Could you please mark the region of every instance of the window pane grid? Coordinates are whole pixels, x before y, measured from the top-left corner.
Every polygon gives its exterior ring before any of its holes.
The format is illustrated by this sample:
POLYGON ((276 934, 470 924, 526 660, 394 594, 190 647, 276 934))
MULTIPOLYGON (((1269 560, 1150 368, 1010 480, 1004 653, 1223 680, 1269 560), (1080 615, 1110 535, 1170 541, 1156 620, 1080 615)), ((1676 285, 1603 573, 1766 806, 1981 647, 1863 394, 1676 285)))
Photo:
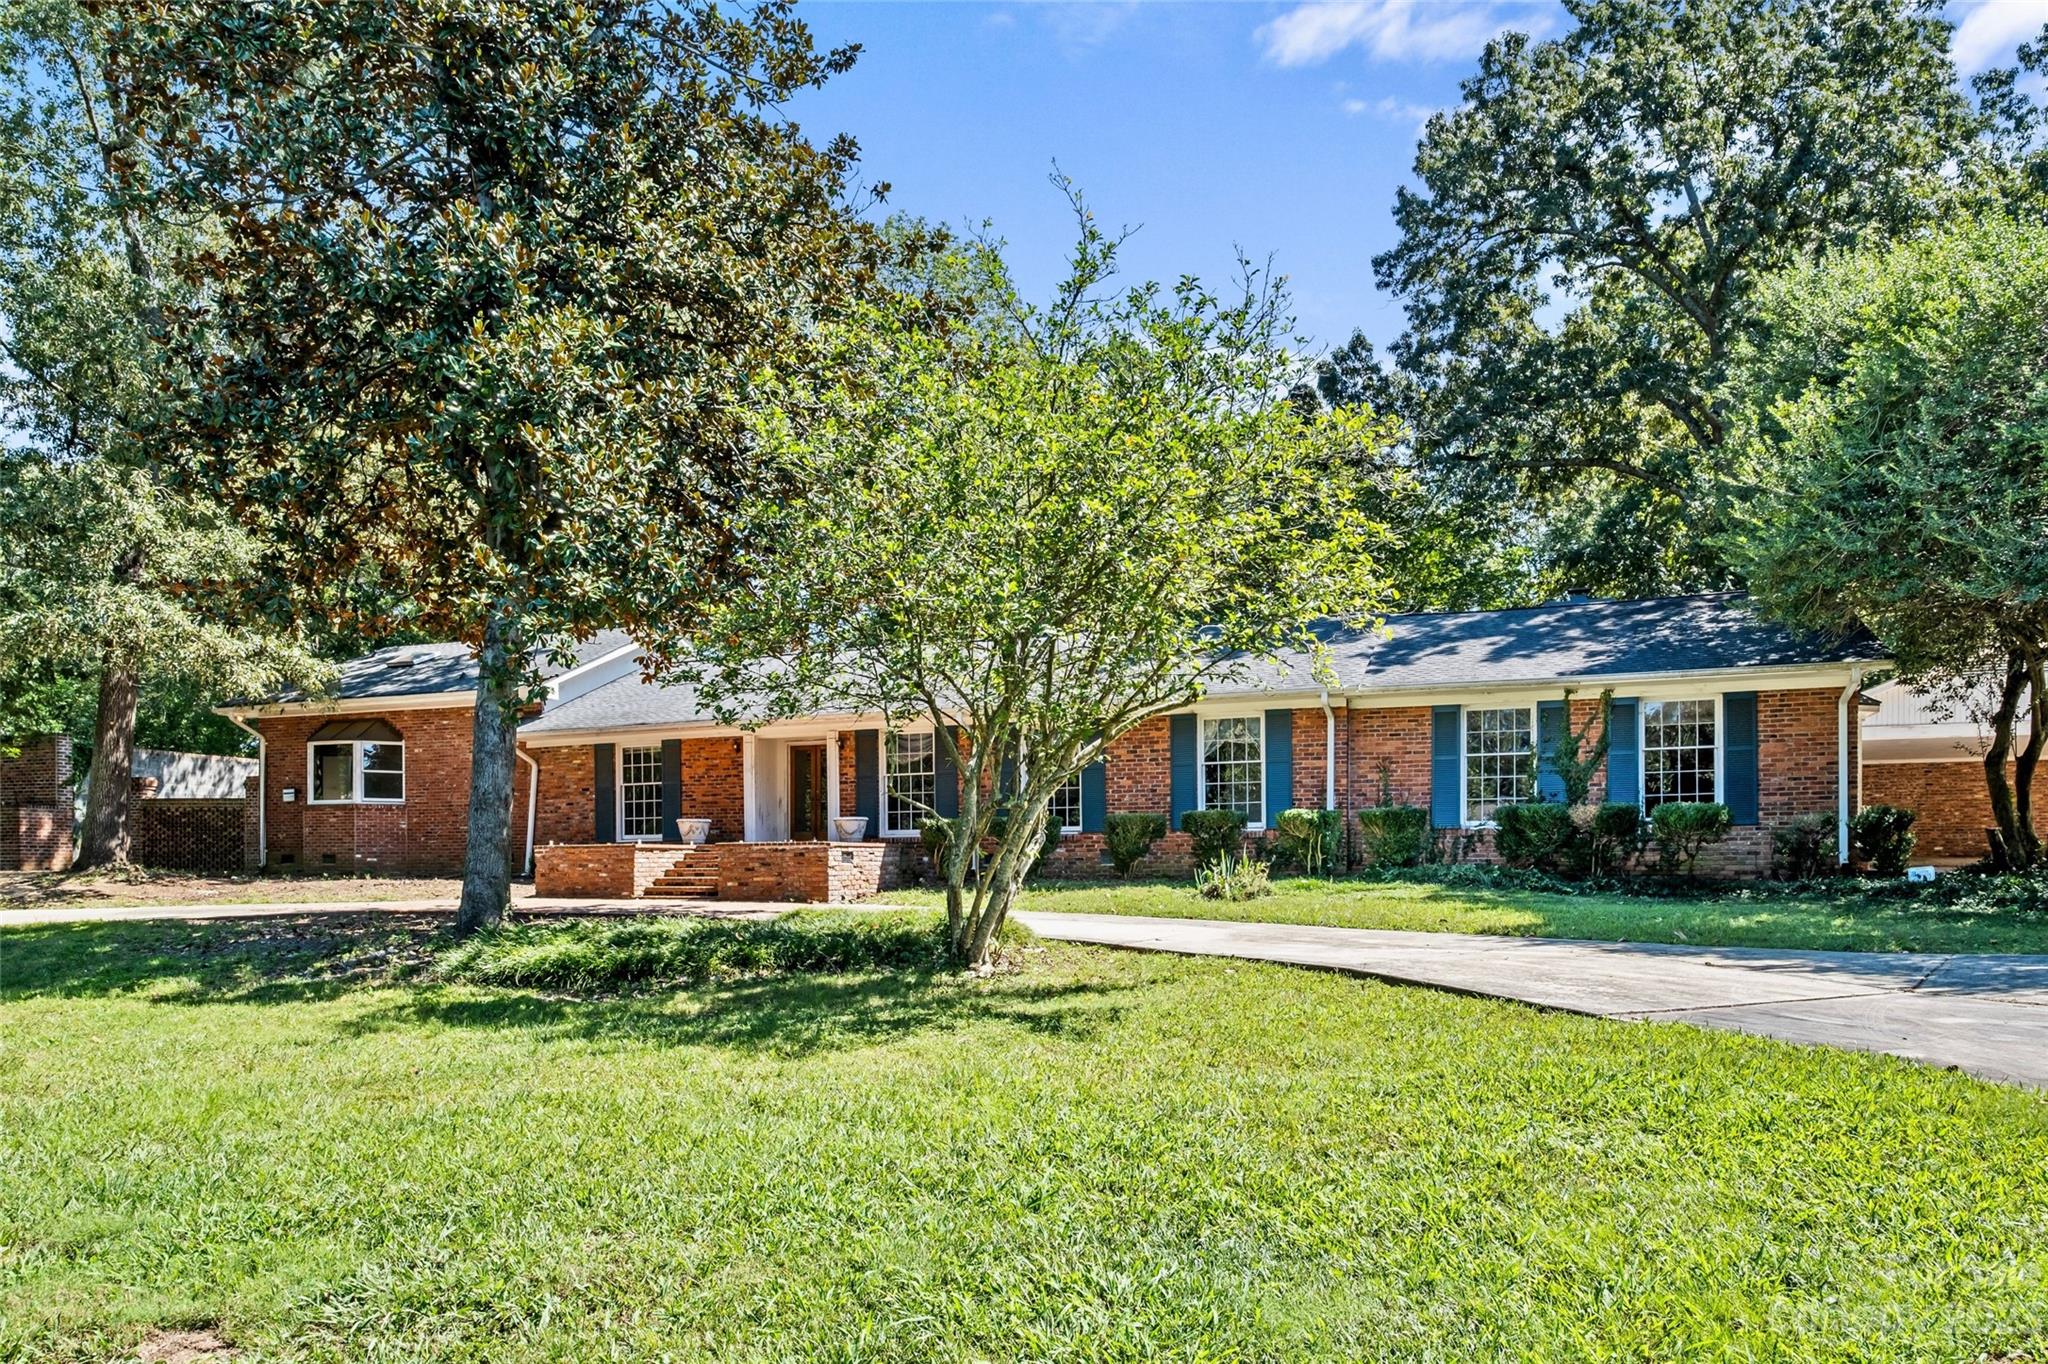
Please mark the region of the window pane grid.
POLYGON ((661 801, 660 756, 657 746, 619 749, 620 777, 620 830, 622 838, 647 839, 657 838, 661 831, 661 801))
POLYGON ((1716 768, 1717 744, 1715 701, 1711 700, 1647 702, 1643 709, 1643 788, 1645 809, 1672 802, 1713 802, 1717 797, 1716 768))
POLYGON ((1490 822, 1499 806, 1529 802, 1533 794, 1536 760, 1532 739, 1531 713, 1527 708, 1469 709, 1465 717, 1466 771, 1466 821, 1472 823, 1490 822))
POLYGON ((1049 818, 1057 827, 1067 831, 1079 831, 1082 820, 1081 776, 1077 773, 1071 777, 1054 792, 1049 805, 1049 818))
POLYGON ((1263 768, 1261 718, 1257 717, 1238 717, 1203 721, 1202 783, 1204 808, 1234 810, 1243 815, 1248 825, 1263 824, 1263 768))
POLYGON ((885 815, 886 829, 891 832, 916 832, 919 820, 936 807, 936 758, 935 735, 927 734, 891 735, 888 740, 885 815))

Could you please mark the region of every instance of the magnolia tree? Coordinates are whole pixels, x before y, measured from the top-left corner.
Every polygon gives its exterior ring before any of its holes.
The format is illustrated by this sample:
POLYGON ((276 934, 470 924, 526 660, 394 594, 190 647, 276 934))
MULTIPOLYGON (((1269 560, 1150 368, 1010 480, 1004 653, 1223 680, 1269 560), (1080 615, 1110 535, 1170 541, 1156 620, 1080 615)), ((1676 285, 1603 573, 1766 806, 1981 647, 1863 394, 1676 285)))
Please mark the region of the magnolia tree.
POLYGON ((749 594, 705 640, 677 640, 668 652, 727 709, 759 716, 829 701, 882 714, 890 726, 929 720, 938 750, 960 775, 959 805, 935 851, 946 884, 950 949, 963 964, 980 966, 1042 844, 1051 797, 1122 734, 1285 647, 1311 648, 1317 617, 1371 611, 1381 595, 1370 552, 1378 531, 1357 509, 1356 446, 1383 443, 1389 432, 1362 414, 1306 418, 1283 398, 1292 373, 1281 292, 1248 270, 1244 295, 1224 302, 1188 279, 1174 289, 1111 287, 1117 247, 1075 202, 1082 227, 1070 274, 1047 307, 1019 302, 992 247, 953 261, 975 283, 949 323, 933 317, 929 286, 915 308, 877 311, 846 337, 844 380, 818 400, 833 415, 804 435, 778 421, 764 438, 810 470, 814 493, 771 510, 753 529, 762 548, 749 594))
POLYGON ((717 5, 525 0, 482 6, 450 0, 288 0, 260 6, 216 0, 154 0, 122 7, 112 43, 119 83, 146 121, 165 187, 152 206, 212 220, 216 236, 177 262, 202 304, 173 320, 194 359, 182 396, 199 451, 187 470, 279 551, 267 569, 295 605, 371 635, 397 627, 469 644, 479 662, 461 928, 495 924, 509 899, 508 839, 517 715, 541 695, 540 656, 602 629, 670 625, 718 598, 731 582, 736 510, 784 485, 747 430, 758 374, 772 366, 798 376, 817 358, 822 326, 871 273, 871 234, 844 211, 853 145, 812 146, 779 111, 784 100, 850 66, 853 50, 819 51, 785 2, 734 11, 717 5))
POLYGON ((1751 406, 1745 436, 1750 478, 1766 490, 1744 506, 1728 546, 1763 604, 1789 619, 1825 628, 1860 619, 1886 644, 1908 682, 1966 697, 1993 678, 1984 766, 1995 824, 1994 863, 2019 870, 2042 862, 2033 818, 2032 788, 2048 729, 2048 401, 2048 243, 2035 206, 2032 218, 1969 220, 1891 250, 1848 255, 1787 278, 1767 296, 1768 340, 1750 359, 1744 382, 1751 406), (2029 704, 2034 718, 2024 744, 2015 733, 2029 704))

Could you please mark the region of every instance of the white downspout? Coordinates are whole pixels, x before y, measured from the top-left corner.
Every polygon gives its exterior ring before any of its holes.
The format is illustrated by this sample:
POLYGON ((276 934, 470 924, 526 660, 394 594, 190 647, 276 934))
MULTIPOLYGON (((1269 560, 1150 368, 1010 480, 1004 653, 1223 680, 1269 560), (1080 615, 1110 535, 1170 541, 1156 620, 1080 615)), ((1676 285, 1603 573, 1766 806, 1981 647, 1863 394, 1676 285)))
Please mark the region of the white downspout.
POLYGON ((523 874, 531 875, 534 870, 538 769, 537 761, 528 753, 515 747, 515 755, 518 760, 525 762, 530 769, 523 874))
POLYGON ((1336 788, 1336 725, 1327 687, 1320 688, 1320 703, 1326 720, 1325 747, 1325 798, 1324 809, 1337 809, 1336 788))
POLYGON ((258 833, 258 869, 267 868, 267 741, 261 731, 247 724, 237 715, 225 712, 218 712, 236 726, 255 738, 258 745, 257 759, 259 764, 257 793, 258 833))
POLYGON ((1848 684, 1843 690, 1838 701, 1838 865, 1846 866, 1850 860, 1851 781, 1850 772, 1849 727, 1850 705, 1860 689, 1863 670, 1856 667, 1850 671, 1848 684))

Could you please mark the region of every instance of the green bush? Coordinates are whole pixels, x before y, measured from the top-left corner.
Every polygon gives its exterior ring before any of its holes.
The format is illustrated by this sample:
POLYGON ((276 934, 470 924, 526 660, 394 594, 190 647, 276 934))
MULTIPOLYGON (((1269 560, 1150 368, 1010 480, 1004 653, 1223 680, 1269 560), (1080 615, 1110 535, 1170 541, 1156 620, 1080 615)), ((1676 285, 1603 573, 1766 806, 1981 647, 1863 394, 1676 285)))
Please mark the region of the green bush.
POLYGON ((1569 872, 1573 867, 1578 838, 1570 807, 1553 800, 1500 806, 1495 812, 1495 851, 1502 860, 1512 866, 1569 872))
POLYGON ((1419 864, 1428 848, 1429 812, 1418 806, 1384 804, 1358 811, 1355 817, 1361 834, 1361 855, 1366 865, 1375 868, 1404 867, 1419 864))
POLYGON ((1336 810, 1293 808, 1281 812, 1275 822, 1277 837, 1275 852, 1277 858, 1311 876, 1323 875, 1337 864, 1343 833, 1343 816, 1336 810))
POLYGON ((1167 819, 1158 813, 1140 813, 1109 814, 1105 821, 1105 847, 1118 874, 1127 878, 1135 866, 1167 832, 1167 819))
POLYGON ((1773 830, 1773 869, 1775 874, 1793 880, 1808 880, 1835 869, 1838 861, 1838 833, 1836 816, 1826 812, 1810 812, 1795 817, 1786 824, 1773 830))
POLYGON ((1264 862, 1251 856, 1236 856, 1226 853, 1213 863, 1204 866, 1197 874, 1196 888, 1202 897, 1227 901, 1246 901, 1272 894, 1268 865, 1264 862))
POLYGON ((1912 810, 1884 804, 1876 804, 1862 808, 1853 818, 1850 827, 1852 855, 1880 875, 1896 876, 1903 874, 1917 842, 1917 835, 1912 829, 1918 815, 1912 810))
POLYGON ((1703 802, 1672 802, 1655 806, 1651 816, 1652 834, 1659 850, 1661 868, 1667 872, 1690 873, 1701 851, 1707 846, 1724 838, 1733 826, 1730 812, 1726 804, 1703 802))
POLYGON ((1191 810, 1182 815, 1181 828, 1192 840, 1194 863, 1198 869, 1210 866, 1225 856, 1238 857, 1242 851, 1246 821, 1243 815, 1231 810, 1191 810))
MULTIPOLYGON (((883 971, 946 968, 944 916, 926 912, 800 910, 771 921, 658 918, 525 921, 471 937, 439 956, 428 970, 432 978, 473 984, 578 991, 606 991, 665 984, 691 984, 801 972, 883 971)), ((1006 923, 1002 938, 1013 943, 1029 940, 1029 931, 1006 923)))
POLYGON ((1582 819, 1589 846, 1589 871, 1595 875, 1609 874, 1641 854, 1647 846, 1649 834, 1640 808, 1632 802, 1605 802, 1592 807, 1574 807, 1575 823, 1582 819), (1581 816, 1580 810, 1589 811, 1581 816))

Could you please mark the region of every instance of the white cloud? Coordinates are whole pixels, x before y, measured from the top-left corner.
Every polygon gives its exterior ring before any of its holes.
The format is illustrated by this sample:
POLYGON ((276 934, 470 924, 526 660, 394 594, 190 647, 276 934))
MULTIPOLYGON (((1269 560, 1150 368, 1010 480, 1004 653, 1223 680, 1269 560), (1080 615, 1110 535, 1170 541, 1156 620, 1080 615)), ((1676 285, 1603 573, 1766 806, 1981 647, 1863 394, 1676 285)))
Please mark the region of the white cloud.
POLYGON ((1355 116, 1364 113, 1371 107, 1366 100, 1355 98, 1344 99, 1341 106, 1343 111, 1347 114, 1355 116))
POLYGON ((1314 65, 1356 45, 1378 60, 1456 60, 1476 55, 1486 41, 1503 29, 1513 27, 1540 36, 1551 29, 1555 17, 1550 5, 1533 5, 1527 0, 1310 0, 1280 15, 1256 31, 1268 60, 1282 66, 1314 65))
POLYGON ((1961 18, 1952 37, 1951 54, 1959 70, 1968 75, 1992 66, 2012 64, 2018 44, 2041 32, 2044 23, 2048 23, 2048 8, 2038 0, 1981 0, 1961 18))

